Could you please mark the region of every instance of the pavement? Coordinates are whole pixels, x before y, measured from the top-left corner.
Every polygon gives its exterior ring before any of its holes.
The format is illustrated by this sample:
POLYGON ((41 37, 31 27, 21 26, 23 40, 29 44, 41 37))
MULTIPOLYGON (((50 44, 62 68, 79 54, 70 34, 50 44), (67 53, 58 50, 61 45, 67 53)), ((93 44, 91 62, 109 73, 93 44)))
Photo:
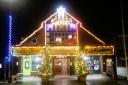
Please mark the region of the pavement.
POLYGON ((11 83, 9 84, 6 82, 7 83, 1 82, 0 81, 0 85, 124 85, 128 85, 128 82, 126 81, 118 81, 107 76, 106 76, 99 74, 95 74, 93 75, 88 75, 86 80, 85 82, 81 82, 77 80, 77 76, 73 75, 72 76, 66 75, 58 75, 52 78, 49 79, 51 80, 47 83, 42 83, 40 78, 36 76, 37 77, 33 76, 29 77, 24 77, 20 80, 15 83, 11 83))
POLYGON ((128 80, 118 80, 118 84, 119 83, 123 85, 128 85, 128 80))

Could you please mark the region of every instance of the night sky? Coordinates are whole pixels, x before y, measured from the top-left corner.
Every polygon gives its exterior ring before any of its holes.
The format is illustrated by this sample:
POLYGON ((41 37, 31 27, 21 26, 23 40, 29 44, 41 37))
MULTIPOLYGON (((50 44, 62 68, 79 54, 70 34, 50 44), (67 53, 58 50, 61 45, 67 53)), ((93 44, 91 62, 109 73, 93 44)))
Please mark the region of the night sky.
MULTIPOLYGON (((68 12, 78 19, 78 20, 82 22, 84 26, 87 26, 89 30, 95 34, 104 41, 108 43, 113 43, 113 39, 118 35, 122 33, 121 26, 121 17, 120 4, 120 0, 23 0, 24 1, 19 3, 17 1, 15 5, 14 3, 12 8, 13 22, 13 39, 12 43, 14 44, 18 44, 21 40, 21 37, 25 37, 30 34, 36 29, 40 26, 41 22, 45 20, 48 17, 55 12, 57 7, 62 6, 66 8, 67 12, 68 12)), ((0 43, 0 57, 4 57, 6 55, 7 45, 8 24, 8 20, 7 17, 9 13, 9 7, 4 8, 7 5, 3 5, 2 0, 0 3, 0 43)), ((127 29, 128 27, 127 22, 128 24, 128 15, 127 11, 128 11, 127 3, 125 1, 127 0, 122 0, 123 8, 124 19, 125 33, 128 33, 127 29)), ((19 1, 23 1, 21 0, 19 0, 19 1)))

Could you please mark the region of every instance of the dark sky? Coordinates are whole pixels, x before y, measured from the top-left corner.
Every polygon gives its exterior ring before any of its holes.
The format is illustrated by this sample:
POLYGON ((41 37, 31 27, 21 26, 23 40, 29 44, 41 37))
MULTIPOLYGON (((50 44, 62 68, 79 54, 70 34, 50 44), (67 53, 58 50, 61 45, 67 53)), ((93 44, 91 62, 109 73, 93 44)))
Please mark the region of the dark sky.
MULTIPOLYGON (((17 44, 20 42, 21 38, 21 37, 25 37, 31 33, 40 26, 41 22, 47 18, 50 15, 55 12, 57 7, 62 6, 66 8, 67 12, 68 12, 73 15, 83 23, 83 25, 87 25, 92 32, 94 33, 104 41, 108 43, 112 43, 113 42, 113 38, 117 36, 119 34, 121 34, 121 21, 120 4, 120 0, 23 0, 27 2, 21 3, 21 5, 18 3, 17 2, 18 5, 13 4, 15 5, 12 7, 13 21, 13 44, 17 44)), ((9 12, 8 8, 3 8, 3 6, 0 6, 0 33, 0 53, 2 57, 5 56, 7 48, 7 36, 8 30, 7 32, 8 27, 7 16, 9 12)), ((123 1, 126 1, 127 0, 122 0, 123 4, 123 10, 125 26, 125 32, 128 33, 127 29, 128 27, 127 23, 128 23, 128 17, 127 9, 128 11, 127 3, 123 1)))

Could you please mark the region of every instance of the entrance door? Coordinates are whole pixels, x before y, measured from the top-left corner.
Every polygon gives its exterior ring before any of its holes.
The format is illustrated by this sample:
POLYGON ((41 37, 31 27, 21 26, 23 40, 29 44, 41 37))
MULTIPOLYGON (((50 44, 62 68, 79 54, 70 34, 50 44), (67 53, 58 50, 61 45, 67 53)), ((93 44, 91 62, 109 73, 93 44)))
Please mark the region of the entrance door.
POLYGON ((68 63, 68 59, 55 59, 54 62, 54 70, 55 76, 56 74, 67 75, 68 73, 68 67, 69 67, 68 63))
POLYGON ((68 71, 67 64, 67 59, 64 59, 60 61, 62 62, 61 66, 61 74, 65 74, 65 76, 68 72, 67 69, 68 71))

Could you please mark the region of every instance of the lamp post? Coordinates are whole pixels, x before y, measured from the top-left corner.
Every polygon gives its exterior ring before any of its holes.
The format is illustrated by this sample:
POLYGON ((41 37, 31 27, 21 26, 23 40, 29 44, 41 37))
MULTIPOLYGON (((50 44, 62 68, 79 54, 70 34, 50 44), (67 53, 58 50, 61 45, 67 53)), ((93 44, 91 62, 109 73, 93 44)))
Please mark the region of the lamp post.
POLYGON ((128 81, 128 64, 127 60, 128 58, 127 57, 126 44, 125 36, 124 23, 123 11, 122 4, 121 0, 120 1, 121 16, 122 20, 121 19, 122 26, 122 30, 123 40, 122 38, 123 42, 124 54, 125 58, 125 62, 126 70, 126 76, 128 81))

